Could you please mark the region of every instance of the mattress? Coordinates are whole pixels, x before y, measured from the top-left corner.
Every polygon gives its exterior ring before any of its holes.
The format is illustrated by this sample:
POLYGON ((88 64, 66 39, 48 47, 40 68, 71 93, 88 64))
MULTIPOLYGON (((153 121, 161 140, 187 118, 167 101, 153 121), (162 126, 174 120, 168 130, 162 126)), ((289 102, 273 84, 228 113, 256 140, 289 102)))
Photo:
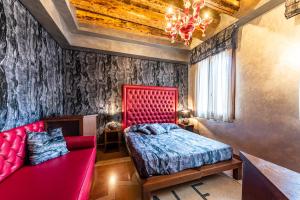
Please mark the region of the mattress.
POLYGON ((233 155, 231 146, 188 131, 181 128, 177 128, 169 131, 170 132, 158 135, 148 135, 138 132, 125 132, 126 143, 136 167, 138 172, 142 178, 158 175, 166 175, 182 171, 188 169, 202 166, 232 159, 232 155, 233 155))

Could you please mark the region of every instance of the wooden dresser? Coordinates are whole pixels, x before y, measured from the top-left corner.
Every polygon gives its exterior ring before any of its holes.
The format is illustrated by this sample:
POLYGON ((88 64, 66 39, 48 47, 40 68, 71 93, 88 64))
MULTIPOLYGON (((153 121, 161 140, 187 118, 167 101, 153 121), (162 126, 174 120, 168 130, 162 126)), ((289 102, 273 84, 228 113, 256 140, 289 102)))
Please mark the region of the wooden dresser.
POLYGON ((248 154, 241 152, 240 155, 243 161, 243 173, 242 200, 300 200, 300 174, 283 167, 277 165, 248 154))
POLYGON ((99 115, 74 115, 70 116, 65 116, 49 118, 44 119, 46 129, 51 128, 57 128, 61 127, 63 132, 64 136, 96 136, 97 134, 97 116, 99 115))

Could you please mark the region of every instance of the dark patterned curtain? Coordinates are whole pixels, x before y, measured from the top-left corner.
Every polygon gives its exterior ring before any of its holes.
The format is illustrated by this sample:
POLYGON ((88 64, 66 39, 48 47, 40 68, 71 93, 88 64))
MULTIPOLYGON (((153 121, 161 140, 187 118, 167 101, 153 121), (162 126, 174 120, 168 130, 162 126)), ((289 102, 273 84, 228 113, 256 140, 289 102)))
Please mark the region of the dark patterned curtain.
POLYGON ((208 57, 216 54, 227 49, 233 48, 234 49, 236 45, 236 35, 237 29, 235 25, 233 25, 218 33, 212 37, 202 43, 198 46, 192 50, 191 60, 191 64, 195 64, 208 57))
POLYGON ((288 19, 298 14, 300 14, 300 0, 286 0, 286 8, 285 15, 287 19, 288 19))

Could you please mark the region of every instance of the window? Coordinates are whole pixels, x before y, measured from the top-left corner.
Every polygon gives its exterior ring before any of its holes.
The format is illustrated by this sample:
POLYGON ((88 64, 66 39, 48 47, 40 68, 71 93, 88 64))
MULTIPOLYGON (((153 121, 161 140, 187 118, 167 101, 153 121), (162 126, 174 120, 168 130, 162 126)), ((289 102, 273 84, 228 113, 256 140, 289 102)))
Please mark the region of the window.
POLYGON ((234 71, 232 65, 232 56, 233 51, 230 49, 209 57, 203 60, 196 64, 195 92, 195 112, 196 116, 209 119, 216 119, 214 120, 229 122, 233 120, 234 116, 234 71))

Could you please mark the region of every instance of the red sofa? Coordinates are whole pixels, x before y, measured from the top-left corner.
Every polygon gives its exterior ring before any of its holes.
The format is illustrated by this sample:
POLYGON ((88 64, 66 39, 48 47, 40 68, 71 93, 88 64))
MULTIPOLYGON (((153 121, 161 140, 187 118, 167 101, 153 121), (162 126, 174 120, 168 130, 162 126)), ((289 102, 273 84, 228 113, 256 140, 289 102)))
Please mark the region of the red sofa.
POLYGON ((44 131, 44 121, 40 121, 31 124, 16 128, 0 133, 0 199, 3 200, 73 200, 85 200, 89 199, 89 194, 91 185, 95 159, 96 155, 96 140, 94 136, 83 136, 65 137, 69 153, 65 155, 45 162, 35 166, 26 165, 26 130, 35 131, 39 132, 44 131))

